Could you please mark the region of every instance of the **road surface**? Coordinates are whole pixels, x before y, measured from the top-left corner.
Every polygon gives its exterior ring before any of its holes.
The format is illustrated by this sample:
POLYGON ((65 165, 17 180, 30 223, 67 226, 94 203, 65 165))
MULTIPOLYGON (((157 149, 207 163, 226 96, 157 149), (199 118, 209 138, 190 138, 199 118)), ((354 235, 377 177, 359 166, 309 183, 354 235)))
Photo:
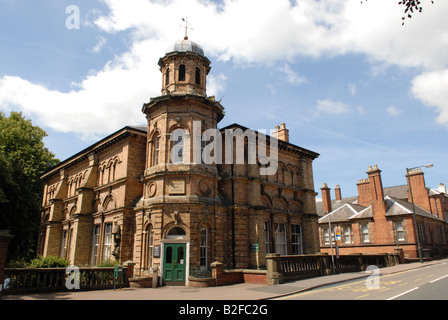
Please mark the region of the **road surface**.
POLYGON ((360 280, 353 280, 326 286, 307 291, 278 298, 274 300, 427 300, 448 300, 448 262, 443 263, 387 275, 381 275, 381 269, 373 269, 367 278, 360 280))

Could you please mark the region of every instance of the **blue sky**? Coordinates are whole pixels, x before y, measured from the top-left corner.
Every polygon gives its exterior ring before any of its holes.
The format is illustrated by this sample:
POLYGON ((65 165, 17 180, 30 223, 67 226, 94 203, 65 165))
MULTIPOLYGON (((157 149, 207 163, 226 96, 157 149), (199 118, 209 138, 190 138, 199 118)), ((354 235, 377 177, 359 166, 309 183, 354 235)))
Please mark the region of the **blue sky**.
POLYGON ((324 182, 332 188, 339 183, 343 196, 356 195, 356 182, 365 177, 368 166, 376 164, 382 169, 383 186, 405 185, 405 168, 434 163, 434 168, 424 169, 427 185, 434 188, 440 183, 448 184, 448 23, 445 18, 448 7, 447 1, 422 1, 425 9, 401 26, 403 9, 391 0, 373 0, 362 3, 355 0, 237 0, 229 1, 185 0, 79 1, 51 0, 29 1, 0 0, 0 110, 8 115, 11 110, 20 111, 48 132, 45 144, 61 160, 65 159, 107 135, 127 125, 141 125, 146 123, 140 107, 151 98, 160 94, 161 78, 157 62, 170 44, 183 37, 182 17, 188 17, 191 27, 189 38, 201 45, 213 65, 208 80, 208 95, 216 95, 226 109, 226 116, 219 125, 223 127, 235 122, 254 129, 272 129, 284 121, 290 132, 290 142, 319 153, 320 157, 314 161, 314 180, 317 193, 324 182), (66 23, 73 12, 65 12, 71 4, 79 8, 79 29, 68 29, 66 23))

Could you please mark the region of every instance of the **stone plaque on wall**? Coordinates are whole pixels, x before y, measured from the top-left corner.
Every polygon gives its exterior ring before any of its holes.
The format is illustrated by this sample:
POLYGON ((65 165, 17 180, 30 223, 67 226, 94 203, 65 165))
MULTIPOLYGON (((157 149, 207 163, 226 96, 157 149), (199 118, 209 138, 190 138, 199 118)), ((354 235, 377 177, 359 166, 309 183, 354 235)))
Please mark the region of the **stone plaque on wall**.
POLYGON ((175 194, 173 195, 180 194, 185 194, 185 179, 173 179, 169 180, 169 194, 175 194))

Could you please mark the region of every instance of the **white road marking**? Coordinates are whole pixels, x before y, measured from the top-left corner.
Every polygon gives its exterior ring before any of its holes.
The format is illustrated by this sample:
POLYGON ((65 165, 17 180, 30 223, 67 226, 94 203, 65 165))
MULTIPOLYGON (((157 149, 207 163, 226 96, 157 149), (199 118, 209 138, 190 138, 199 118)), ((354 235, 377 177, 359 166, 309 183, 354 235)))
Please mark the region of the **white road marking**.
POLYGON ((419 289, 419 287, 415 287, 415 288, 409 290, 398 295, 392 297, 386 300, 392 300, 404 295, 413 291, 419 289))
POLYGON ((448 277, 448 275, 446 275, 444 276, 434 280, 430 281, 430 283, 433 283, 442 279, 448 277))

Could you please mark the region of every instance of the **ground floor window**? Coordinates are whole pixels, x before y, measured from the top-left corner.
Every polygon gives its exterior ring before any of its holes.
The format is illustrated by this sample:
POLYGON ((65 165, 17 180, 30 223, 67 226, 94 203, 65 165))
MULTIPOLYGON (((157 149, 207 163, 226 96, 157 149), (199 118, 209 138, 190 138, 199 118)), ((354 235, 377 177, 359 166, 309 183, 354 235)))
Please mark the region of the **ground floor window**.
POLYGON ((302 242, 302 238, 301 225, 293 224, 291 226, 292 247, 292 253, 295 255, 299 255, 303 254, 302 242))
POLYGON ((112 223, 106 223, 105 226, 104 237, 103 256, 103 261, 101 262, 108 262, 110 261, 112 245, 112 223))
POLYGON ((361 227, 361 239, 363 243, 367 243, 370 242, 370 236, 369 231, 368 224, 362 224, 361 227))
POLYGON ((67 248, 67 242, 68 230, 63 230, 62 237, 61 246, 61 250, 60 255, 62 258, 66 258, 67 248))
POLYGON ((287 253, 286 246, 286 233, 285 224, 283 223, 275 223, 274 225, 275 245, 275 252, 281 254, 285 255, 287 253))
POLYGON ((99 243, 101 226, 99 225, 94 225, 93 233, 92 248, 92 265, 96 265, 98 263, 98 259, 99 243))
POLYGON ((347 226, 343 228, 344 236, 344 242, 345 244, 349 244, 353 243, 353 232, 351 227, 349 226, 347 226))
POLYGON ((403 224, 403 221, 396 221, 395 224, 395 231, 396 241, 405 241, 405 236, 403 224))

